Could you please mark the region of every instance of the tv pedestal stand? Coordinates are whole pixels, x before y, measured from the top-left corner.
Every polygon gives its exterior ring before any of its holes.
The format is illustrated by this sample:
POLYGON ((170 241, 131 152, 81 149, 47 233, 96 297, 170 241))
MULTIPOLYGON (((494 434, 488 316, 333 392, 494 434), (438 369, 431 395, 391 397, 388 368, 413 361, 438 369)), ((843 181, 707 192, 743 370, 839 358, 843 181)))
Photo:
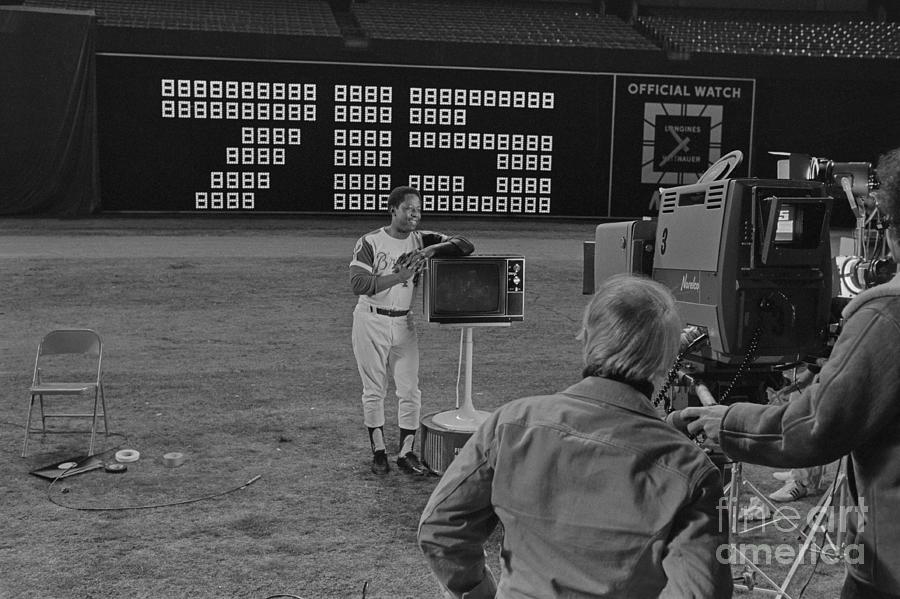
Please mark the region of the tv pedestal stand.
POLYGON ((510 326, 510 323, 486 323, 482 324, 448 325, 442 326, 462 327, 462 343, 465 359, 464 392, 461 404, 457 401, 457 408, 425 416, 421 422, 421 440, 423 461, 435 474, 442 474, 446 468, 468 439, 489 416, 490 412, 475 409, 472 398, 473 342, 473 329, 477 327, 498 326, 510 326))
POLYGON ((433 419, 435 423, 450 430, 474 432, 483 421, 489 416, 489 412, 474 409, 472 397, 473 343, 473 326, 509 326, 509 323, 492 323, 483 325, 465 325, 462 330, 465 361, 464 393, 462 404, 455 409, 436 414, 433 419))

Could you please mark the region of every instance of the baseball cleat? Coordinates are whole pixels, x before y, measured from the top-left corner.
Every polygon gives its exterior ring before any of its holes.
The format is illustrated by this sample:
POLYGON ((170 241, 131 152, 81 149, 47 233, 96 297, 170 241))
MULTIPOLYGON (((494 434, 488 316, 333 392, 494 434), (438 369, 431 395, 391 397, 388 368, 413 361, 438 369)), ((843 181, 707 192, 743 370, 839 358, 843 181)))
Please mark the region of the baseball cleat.
POLYGON ((423 476, 428 474, 428 470, 420 461, 418 457, 414 452, 410 451, 404 455, 397 458, 397 465, 404 473, 423 476))
POLYGON ((374 453, 371 469, 373 473, 380 475, 387 474, 390 470, 389 462, 385 450, 381 450, 374 453))

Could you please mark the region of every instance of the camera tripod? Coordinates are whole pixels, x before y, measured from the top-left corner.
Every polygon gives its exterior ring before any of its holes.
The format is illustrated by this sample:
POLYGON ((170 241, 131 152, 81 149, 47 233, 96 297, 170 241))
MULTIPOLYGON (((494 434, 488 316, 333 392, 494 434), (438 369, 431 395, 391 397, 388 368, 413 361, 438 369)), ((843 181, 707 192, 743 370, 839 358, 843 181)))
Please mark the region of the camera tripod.
POLYGON ((731 481, 724 487, 728 510, 731 559, 746 566, 740 577, 735 577, 735 587, 750 591, 773 595, 778 599, 794 599, 787 591, 806 555, 813 554, 813 564, 821 555, 835 563, 843 558, 846 547, 844 537, 846 523, 842 517, 836 524, 832 519, 835 500, 841 509, 841 516, 845 515, 844 508, 851 505, 843 457, 838 463, 835 479, 803 522, 794 523, 751 482, 744 477, 742 462, 731 462, 731 481), (748 557, 746 547, 736 542, 736 537, 782 521, 789 521, 788 532, 792 530, 798 532, 798 539, 802 541, 785 579, 779 584, 748 557), (742 492, 744 487, 776 516, 755 527, 740 529, 741 519, 738 511, 742 492), (819 543, 815 542, 817 532, 823 532, 823 540, 819 543), (761 580, 762 584, 757 583, 757 576, 761 580), (833 533, 828 528, 835 528, 833 533))

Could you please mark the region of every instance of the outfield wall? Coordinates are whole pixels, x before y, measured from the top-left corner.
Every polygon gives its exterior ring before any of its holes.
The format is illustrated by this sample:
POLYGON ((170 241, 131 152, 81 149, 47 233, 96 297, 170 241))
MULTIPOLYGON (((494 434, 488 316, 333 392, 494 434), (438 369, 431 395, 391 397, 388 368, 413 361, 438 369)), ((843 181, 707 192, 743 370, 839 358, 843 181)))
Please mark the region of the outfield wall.
MULTIPOLYGON (((79 194, 43 194, 55 203, 23 205, 0 197, 3 213, 40 213, 48 205, 57 213, 164 213, 365 214, 382 210, 388 189, 409 182, 423 190, 428 210, 449 215, 502 217, 629 218, 654 214, 656 188, 692 182, 721 155, 740 149, 745 159, 734 175, 767 178, 776 176, 774 151, 800 152, 841 161, 876 161, 879 154, 900 144, 900 119, 895 118, 895 99, 900 96, 900 71, 894 61, 875 61, 722 55, 668 56, 666 52, 377 40, 351 51, 337 39, 100 27, 97 37, 95 66, 81 79, 85 106, 64 122, 75 131, 92 131, 78 152, 62 143, 91 184, 56 185, 79 194)), ((839 226, 853 226, 848 207, 839 202, 833 219, 839 226)), ((40 77, 29 77, 35 99, 45 96, 40 77)), ((9 172, 24 173, 14 158, 23 153, 10 151, 9 172)), ((43 183, 21 198, 36 197, 51 179, 29 178, 43 183)), ((32 140, 34 128, 22 127, 22 138, 32 140)), ((43 43, 22 37, 40 53, 43 43)))
POLYGON ((659 187, 693 182, 712 162, 733 149, 750 156, 755 86, 753 80, 589 72, 375 65, 371 64, 101 55, 98 61, 101 168, 105 211, 365 213, 384 211, 389 190, 408 183, 422 191, 425 211, 484 216, 630 217, 651 214, 653 191, 659 187))

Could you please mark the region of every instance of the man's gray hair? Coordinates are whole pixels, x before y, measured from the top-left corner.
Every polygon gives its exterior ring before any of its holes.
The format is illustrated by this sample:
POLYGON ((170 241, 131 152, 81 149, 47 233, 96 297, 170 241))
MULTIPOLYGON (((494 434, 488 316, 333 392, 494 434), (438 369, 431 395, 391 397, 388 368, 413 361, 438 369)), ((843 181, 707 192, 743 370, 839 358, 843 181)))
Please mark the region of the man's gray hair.
POLYGON ((679 350, 682 322, 676 310, 674 298, 668 289, 649 278, 633 275, 615 275, 602 283, 585 309, 582 324, 583 353, 585 372, 595 376, 604 376, 638 382, 650 381, 664 374, 674 361, 679 350))

